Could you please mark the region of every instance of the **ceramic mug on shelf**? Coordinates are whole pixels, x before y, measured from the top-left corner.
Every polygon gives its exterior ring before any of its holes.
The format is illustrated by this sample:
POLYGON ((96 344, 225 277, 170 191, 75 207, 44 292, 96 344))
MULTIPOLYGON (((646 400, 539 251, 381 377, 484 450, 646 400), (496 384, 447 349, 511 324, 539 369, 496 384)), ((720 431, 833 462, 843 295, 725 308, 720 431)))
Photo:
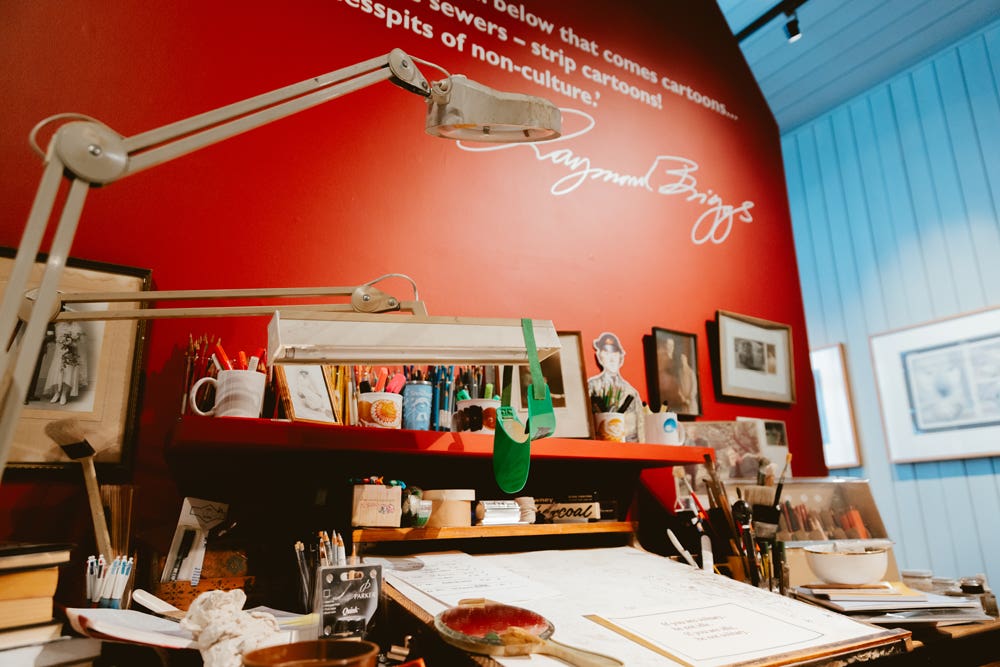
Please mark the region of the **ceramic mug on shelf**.
POLYGON ((452 415, 451 426, 451 431, 463 431, 490 434, 494 433, 497 419, 497 412, 501 403, 499 399, 464 399, 456 402, 456 412, 452 415))
POLYGON ((625 414, 617 412, 600 412, 593 414, 595 432, 597 439, 606 441, 625 442, 626 433, 625 414))
POLYGON ((365 392, 358 395, 358 409, 359 423, 363 426, 379 428, 400 429, 402 420, 403 402, 401 394, 390 392, 365 392))
POLYGON ((685 440, 685 428, 678 420, 676 413, 672 412, 660 412, 645 415, 645 438, 650 444, 681 445, 685 440))
POLYGON ((204 377, 195 382, 189 393, 190 404, 194 412, 203 416, 259 418, 262 410, 266 381, 265 374, 250 370, 224 370, 219 372, 217 377, 204 377), (215 386, 215 402, 211 409, 203 411, 199 408, 196 397, 200 388, 207 383, 215 386))

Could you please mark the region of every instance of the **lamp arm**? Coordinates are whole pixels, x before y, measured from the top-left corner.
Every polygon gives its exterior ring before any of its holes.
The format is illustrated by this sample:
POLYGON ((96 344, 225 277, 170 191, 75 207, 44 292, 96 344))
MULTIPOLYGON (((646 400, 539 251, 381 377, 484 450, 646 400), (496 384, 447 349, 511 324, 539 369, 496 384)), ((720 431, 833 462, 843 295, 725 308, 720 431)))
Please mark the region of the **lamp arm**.
POLYGON ((93 120, 74 120, 59 127, 50 140, 45 156, 46 166, 22 236, 0 310, 0 470, 2 476, 36 359, 57 299, 57 289, 77 227, 88 188, 92 185, 106 184, 247 131, 387 79, 405 89, 429 97, 431 87, 406 53, 396 48, 390 53, 125 139, 104 124, 93 120), (52 241, 34 308, 22 328, 18 314, 27 282, 51 217, 64 170, 71 183, 52 241))
POLYGON ((431 86, 416 67, 413 59, 400 49, 395 49, 387 54, 232 104, 126 138, 100 122, 91 120, 70 122, 60 127, 53 138, 57 153, 74 175, 92 183, 105 184, 171 160, 279 119, 386 80, 390 80, 408 91, 430 97, 431 86))

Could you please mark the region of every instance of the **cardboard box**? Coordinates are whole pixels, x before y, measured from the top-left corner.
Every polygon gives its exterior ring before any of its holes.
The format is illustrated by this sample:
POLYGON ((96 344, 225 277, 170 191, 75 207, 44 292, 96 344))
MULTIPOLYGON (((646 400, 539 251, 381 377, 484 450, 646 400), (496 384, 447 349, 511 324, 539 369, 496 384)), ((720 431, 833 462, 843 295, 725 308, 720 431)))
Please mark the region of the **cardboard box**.
POLYGON ((431 512, 426 524, 427 528, 454 527, 464 527, 472 525, 472 503, 475 499, 475 489, 444 489, 440 490, 424 490, 423 498, 432 502, 431 512))
POLYGON ((352 519, 352 525, 356 527, 399 527, 402 513, 401 500, 401 487, 376 484, 361 484, 353 486, 352 519))

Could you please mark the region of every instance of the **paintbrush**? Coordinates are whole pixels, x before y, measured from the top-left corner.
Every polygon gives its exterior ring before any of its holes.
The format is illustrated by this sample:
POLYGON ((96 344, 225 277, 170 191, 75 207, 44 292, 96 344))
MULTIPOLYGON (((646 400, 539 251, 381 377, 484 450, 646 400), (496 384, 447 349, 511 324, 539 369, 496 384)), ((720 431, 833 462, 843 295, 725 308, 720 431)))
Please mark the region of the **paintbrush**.
POLYGON ((76 419, 69 418, 54 421, 45 425, 45 434, 59 445, 70 459, 77 461, 81 464, 95 533, 96 544, 100 553, 110 560, 113 556, 110 537, 105 517, 93 458, 96 452, 86 439, 82 428, 76 419))
POLYGON ((787 472, 793 455, 790 452, 786 454, 786 460, 775 489, 772 505, 775 506, 779 505, 785 477, 787 472))

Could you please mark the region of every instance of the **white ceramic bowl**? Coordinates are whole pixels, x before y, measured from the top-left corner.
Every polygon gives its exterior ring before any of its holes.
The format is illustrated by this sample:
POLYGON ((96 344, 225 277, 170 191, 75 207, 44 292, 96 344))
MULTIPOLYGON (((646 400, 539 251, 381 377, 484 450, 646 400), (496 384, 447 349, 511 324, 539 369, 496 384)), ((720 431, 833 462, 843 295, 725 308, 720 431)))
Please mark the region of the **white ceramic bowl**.
POLYGON ((826 583, 844 585, 863 585, 881 581, 888 567, 888 549, 884 547, 854 547, 846 548, 842 545, 832 543, 808 546, 804 548, 808 565, 817 578, 826 583))

